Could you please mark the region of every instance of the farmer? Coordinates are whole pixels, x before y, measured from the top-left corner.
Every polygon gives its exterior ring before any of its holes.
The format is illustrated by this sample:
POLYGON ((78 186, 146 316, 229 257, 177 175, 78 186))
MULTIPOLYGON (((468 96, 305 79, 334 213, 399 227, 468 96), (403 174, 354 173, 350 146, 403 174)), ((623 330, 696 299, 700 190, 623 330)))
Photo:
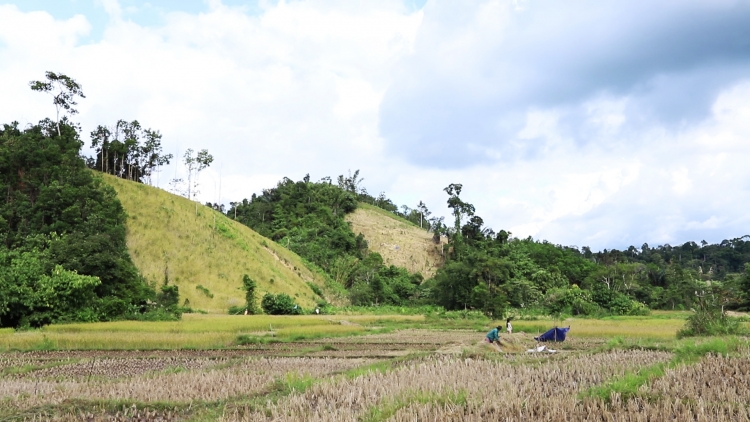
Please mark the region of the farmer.
POLYGON ((512 334, 513 326, 512 328, 511 319, 513 319, 509 317, 506 321, 506 330, 508 334, 512 334))
POLYGON ((493 343, 498 343, 498 345, 500 341, 499 337, 499 333, 501 329, 501 326, 498 326, 494 328, 486 335, 485 342, 492 344, 493 343))

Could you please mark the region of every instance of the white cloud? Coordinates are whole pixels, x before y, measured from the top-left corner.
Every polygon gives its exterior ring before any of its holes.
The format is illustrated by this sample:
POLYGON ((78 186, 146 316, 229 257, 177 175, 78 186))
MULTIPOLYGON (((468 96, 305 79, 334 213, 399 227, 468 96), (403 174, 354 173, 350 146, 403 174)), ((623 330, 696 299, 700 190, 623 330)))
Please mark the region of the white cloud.
MULTIPOLYGON (((524 101, 520 109, 507 108, 513 98, 524 98, 523 82, 544 80, 547 87, 564 80, 549 76, 557 71, 546 66, 513 68, 497 47, 510 39, 516 50, 534 56, 534 39, 549 40, 531 30, 527 35, 517 19, 534 20, 531 2, 479 1, 463 4, 433 1, 414 13, 395 0, 368 3, 318 0, 261 3, 262 12, 254 16, 212 0, 201 14, 169 13, 161 26, 145 27, 124 19, 117 1, 101 0, 111 17, 101 40, 84 45, 79 42, 92 28, 83 15, 60 21, 43 12, 23 13, 13 6, 0 6, 0 92, 5 101, 0 101, 0 123, 19 119, 23 125, 53 114, 49 98, 28 90, 28 80, 42 78, 45 70, 61 71, 79 80, 88 98, 79 102, 84 134, 99 124, 112 124, 118 119, 133 119, 163 132, 166 151, 179 155, 187 148, 208 148, 217 161, 201 175, 203 201, 223 201, 237 201, 274 184, 284 176, 299 179, 309 172, 314 180, 360 169, 371 194, 384 191, 398 203, 413 206, 421 199, 438 215, 446 215, 444 187, 451 183, 464 183, 464 196, 492 228, 511 230, 517 237, 534 236, 558 243, 599 248, 705 239, 711 242, 746 234, 750 221, 744 207, 750 200, 750 80, 723 86, 710 101, 709 113, 674 127, 651 117, 635 93, 600 89, 567 104, 524 101), (424 104, 431 106, 422 123, 437 129, 422 133, 416 145, 403 145, 382 130, 383 109, 397 110, 405 123, 418 118, 424 104), (463 146, 481 160, 446 167, 434 150, 453 160, 463 146), (409 107, 393 109, 393 93, 402 89, 422 95, 409 107), (419 162, 403 158, 406 147, 427 158, 419 162), (450 107, 432 107, 448 98, 450 107), (458 128, 445 122, 467 123, 458 128)), ((556 54, 551 63, 566 63, 567 76, 577 67, 564 60, 567 52, 546 49, 556 54)), ((168 167, 160 176, 161 187, 178 172, 168 167)), ((580 60, 582 53, 570 50, 571 60, 580 60)), ((589 76, 580 73, 570 82, 575 84, 589 76)))
POLYGON ((122 9, 118 1, 119 0, 97 0, 97 4, 98 3, 102 6, 108 15, 113 19, 120 19, 122 13, 122 9))

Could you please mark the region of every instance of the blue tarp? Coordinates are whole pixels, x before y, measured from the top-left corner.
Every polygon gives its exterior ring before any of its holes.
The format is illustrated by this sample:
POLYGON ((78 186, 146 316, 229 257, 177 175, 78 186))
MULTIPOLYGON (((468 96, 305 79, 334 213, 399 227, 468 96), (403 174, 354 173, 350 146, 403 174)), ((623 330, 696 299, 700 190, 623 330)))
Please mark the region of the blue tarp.
POLYGON ((568 331, 569 331, 570 327, 562 328, 558 328, 556 327, 549 330, 543 334, 539 336, 534 338, 536 340, 542 342, 550 341, 557 342, 561 342, 565 340, 568 331))

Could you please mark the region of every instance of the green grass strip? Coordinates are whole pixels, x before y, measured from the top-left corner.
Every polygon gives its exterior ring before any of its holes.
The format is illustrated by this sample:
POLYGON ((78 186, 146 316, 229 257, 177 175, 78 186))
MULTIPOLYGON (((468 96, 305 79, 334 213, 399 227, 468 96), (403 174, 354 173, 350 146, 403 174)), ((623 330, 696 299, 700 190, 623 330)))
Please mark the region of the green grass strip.
POLYGON ((380 422, 385 421, 393 416, 401 409, 415 403, 424 404, 432 403, 444 406, 449 404, 465 406, 467 401, 467 393, 464 389, 457 392, 440 393, 434 392, 427 392, 407 393, 400 397, 379 404, 370 408, 367 412, 361 419, 362 422, 380 422))
MULTIPOLYGON (((668 345, 650 346, 654 350, 670 351, 675 354, 668 363, 660 363, 645 367, 633 372, 628 372, 623 376, 612 380, 605 385, 594 386, 579 394, 579 398, 599 398, 610 404, 612 394, 617 393, 625 400, 637 395, 641 386, 649 384, 665 374, 666 370, 682 365, 687 365, 696 363, 708 353, 727 355, 738 351, 743 344, 737 337, 728 337, 726 338, 716 338, 701 342, 693 340, 678 342, 668 345)), ((628 349, 637 348, 626 345, 620 338, 607 344, 611 348, 623 348, 628 349)))

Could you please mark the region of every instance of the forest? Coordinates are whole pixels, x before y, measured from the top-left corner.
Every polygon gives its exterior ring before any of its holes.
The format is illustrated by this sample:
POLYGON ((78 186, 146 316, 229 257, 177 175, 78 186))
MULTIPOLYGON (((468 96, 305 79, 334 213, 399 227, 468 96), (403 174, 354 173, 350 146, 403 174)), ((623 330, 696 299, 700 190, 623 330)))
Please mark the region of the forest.
MULTIPOLYGON (((113 189, 105 184, 89 169, 81 151, 84 144, 80 137, 81 129, 66 116, 60 117, 60 110, 75 115, 76 97, 84 97, 80 87, 74 80, 64 75, 47 72, 47 81, 31 81, 32 90, 53 93, 53 102, 58 110, 57 120, 45 119, 37 124, 21 129, 17 122, 3 125, 0 131, 0 189, 3 193, 0 203, 0 326, 35 327, 52 323, 79 321, 83 322, 125 319, 174 319, 179 317, 177 306, 178 290, 176 286, 162 286, 158 290, 141 277, 127 250, 125 223, 127 217, 113 189)), ((111 162, 113 171, 118 171, 120 176, 140 180, 147 173, 118 157, 111 162)))
MULTIPOLYGON (((464 186, 455 182, 444 188, 451 221, 433 215, 422 201, 413 207, 397 205, 382 192, 375 197, 367 191, 358 172, 312 181, 309 175, 298 181, 285 178, 273 186, 236 203, 207 205, 298 254, 311 267, 324 273, 331 287, 346 294, 352 305, 373 306, 437 305, 447 310, 476 310, 495 316, 518 314, 589 315, 642 315, 653 309, 689 309, 707 302, 723 309, 750 310, 750 235, 711 244, 688 242, 679 246, 663 245, 592 251, 587 247, 568 247, 530 238, 520 239, 508 232, 487 227, 473 205, 460 198, 464 186), (388 264, 344 218, 362 203, 377 206, 429 232, 437 245, 442 245, 443 265, 431 279, 388 264)), ((34 327, 57 322, 127 319, 167 319, 180 317, 178 287, 144 280, 128 255, 125 227, 126 215, 114 191, 96 176, 99 171, 139 183, 149 183, 174 156, 163 153, 161 132, 143 128, 139 122, 119 120, 112 126, 98 126, 90 135, 93 157, 82 156, 81 128, 71 121, 77 98, 85 98, 79 84, 65 75, 47 72, 45 81, 31 81, 32 90, 51 94, 58 116, 21 129, 17 123, 4 124, 0 130, 0 306, 0 326, 34 327)), ((196 200, 200 173, 214 161, 209 151, 188 149, 182 161, 187 171, 187 180, 175 179, 169 183, 173 192, 196 200)))
POLYGON ((398 207, 382 193, 375 199, 360 184, 359 171, 346 177, 339 176, 336 183, 329 177, 311 183, 309 176, 298 182, 286 178, 261 194, 232 204, 226 214, 290 249, 320 268, 333 280, 342 284, 348 289, 352 305, 381 305, 434 304, 450 310, 473 309, 494 315, 503 315, 509 312, 522 313, 585 315, 646 315, 650 309, 689 309, 706 296, 727 309, 747 309, 750 302, 750 236, 723 241, 718 244, 687 242, 681 246, 631 247, 623 251, 612 249, 594 253, 587 247, 569 247, 529 238, 519 239, 503 229, 497 232, 485 225, 474 206, 461 200, 462 184, 452 184, 444 189, 454 221, 451 227, 445 224, 443 218, 430 218, 426 205, 420 202, 413 210, 406 206, 398 207), (431 280, 423 280, 420 274, 409 274, 400 268, 385 265, 379 254, 368 251, 366 240, 354 233, 344 219, 344 215, 354 211, 360 201, 376 205, 432 232, 437 241, 442 235, 448 239, 444 265, 431 280))

